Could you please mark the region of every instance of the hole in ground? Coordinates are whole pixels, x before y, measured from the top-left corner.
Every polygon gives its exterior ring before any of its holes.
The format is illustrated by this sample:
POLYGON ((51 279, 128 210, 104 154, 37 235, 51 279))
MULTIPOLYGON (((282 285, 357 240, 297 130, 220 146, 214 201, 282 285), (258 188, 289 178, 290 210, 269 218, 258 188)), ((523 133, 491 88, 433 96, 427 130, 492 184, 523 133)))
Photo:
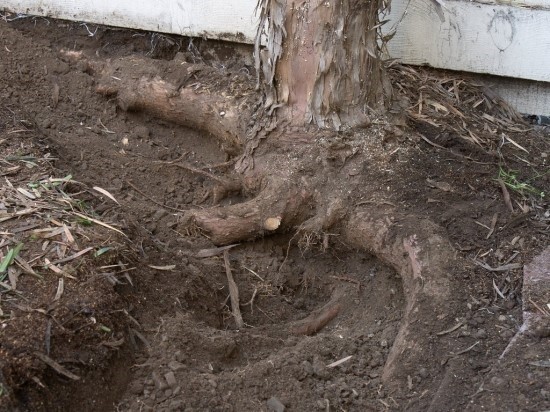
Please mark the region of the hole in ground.
MULTIPOLYGON (((196 251, 212 246, 206 239, 179 232, 177 210, 199 206, 213 183, 201 176, 156 162, 179 159, 196 167, 225 161, 215 145, 195 132, 139 115, 122 113, 110 123, 129 134, 128 141, 102 134, 88 144, 80 138, 75 145, 55 145, 64 168, 74 172, 78 180, 107 189, 121 202, 122 208, 116 208, 108 201, 102 204, 90 198, 90 205, 107 222, 125 222, 139 258, 135 265, 139 270, 130 273, 134 286, 121 288, 120 292, 128 302, 128 312, 140 325, 137 329, 141 336, 129 340, 134 356, 112 364, 102 376, 91 375, 89 382, 105 382, 95 396, 115 401, 118 410, 176 410, 188 407, 200 410, 211 408, 255 411, 265 405, 266 397, 275 396, 292 409, 307 410, 313 405, 362 409, 378 407, 386 394, 380 390, 382 369, 398 329, 404 305, 401 281, 395 272, 368 255, 351 251, 335 240, 326 253, 306 240, 287 250, 291 236, 276 236, 238 246, 230 251, 230 264, 240 292, 245 329, 237 332, 229 305, 227 281, 222 256, 197 260, 196 251), (339 315, 314 337, 292 334, 296 324, 337 297, 340 305, 339 315), (174 265, 174 271, 159 271, 149 267, 174 265), (349 356, 353 357, 335 368, 326 366, 349 356), (142 193, 127 184, 132 182, 142 193), (105 140, 98 146, 97 138, 105 140)), ((88 394, 85 384, 75 388, 66 405, 79 404, 88 394)), ((88 410, 104 410, 105 404, 88 405, 88 410)))
POLYGON ((151 324, 144 326, 152 349, 149 354, 138 355, 132 378, 125 395, 118 405, 119 410, 137 410, 151 408, 155 410, 175 410, 182 409, 259 410, 270 396, 275 396, 289 408, 305 411, 315 404, 336 407, 363 409, 380 405, 376 399, 385 395, 379 392, 382 369, 398 329, 404 306, 404 300, 400 278, 390 269, 371 257, 339 247, 330 248, 326 253, 316 250, 302 251, 295 246, 287 253, 288 237, 280 236, 232 248, 230 263, 240 293, 242 314, 247 327, 237 331, 228 304, 224 263, 221 256, 198 260, 189 257, 186 272, 191 276, 198 271, 207 282, 197 282, 196 293, 192 299, 187 298, 187 286, 183 283, 171 285, 178 303, 175 308, 150 319, 151 324), (314 336, 295 335, 292 326, 332 300, 336 295, 341 306, 338 316, 314 336), (328 365, 350 356, 348 360, 334 367, 328 365), (207 284, 216 286, 217 292, 213 297, 211 287, 203 288, 207 284))

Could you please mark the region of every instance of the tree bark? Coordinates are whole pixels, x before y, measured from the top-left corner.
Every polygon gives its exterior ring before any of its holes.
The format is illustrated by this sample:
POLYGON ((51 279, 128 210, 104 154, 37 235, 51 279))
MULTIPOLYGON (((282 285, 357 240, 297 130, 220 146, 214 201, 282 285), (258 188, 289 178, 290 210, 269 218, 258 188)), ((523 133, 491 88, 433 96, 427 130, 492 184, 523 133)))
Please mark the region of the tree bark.
POLYGON ((378 17, 383 4, 382 0, 344 0, 338 1, 318 0, 296 3, 285 0, 264 0, 261 5, 262 24, 268 22, 268 45, 262 50, 258 37, 256 45, 256 66, 261 70, 266 93, 266 108, 279 108, 280 116, 294 126, 313 124, 319 127, 335 129, 365 125, 369 122, 369 112, 384 105, 385 85, 377 41, 378 17))

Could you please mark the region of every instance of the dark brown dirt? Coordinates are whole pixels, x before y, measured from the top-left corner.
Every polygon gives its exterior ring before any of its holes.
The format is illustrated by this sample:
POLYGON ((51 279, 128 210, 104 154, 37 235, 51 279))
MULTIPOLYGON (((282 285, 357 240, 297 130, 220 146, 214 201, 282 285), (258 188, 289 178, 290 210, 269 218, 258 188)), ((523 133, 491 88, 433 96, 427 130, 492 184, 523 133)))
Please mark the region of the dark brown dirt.
MULTIPOLYGON (((500 148, 504 164, 493 153, 434 126, 410 121, 403 129, 375 124, 370 131, 342 136, 338 142, 326 142, 327 161, 348 172, 350 181, 363 188, 349 198, 362 207, 397 205, 401 211, 429 218, 442 227, 458 252, 472 262, 452 305, 457 308, 453 318, 443 318, 437 313, 426 314, 425 324, 433 341, 446 340, 454 353, 446 352, 431 361, 452 372, 453 381, 435 383, 420 359, 406 386, 390 393, 381 380, 382 369, 400 324, 405 302, 400 277, 372 257, 346 246, 334 232, 327 250, 317 237, 295 239, 289 232, 231 248, 230 263, 240 291, 245 328, 237 331, 227 302, 228 290, 222 255, 198 258, 199 250, 214 247, 206 238, 178 224, 183 210, 209 206, 213 184, 208 178, 159 162, 180 159, 197 168, 226 162, 226 156, 208 136, 140 114, 126 113, 93 91, 94 80, 83 67, 66 61, 60 49, 76 50, 103 60, 133 53, 170 61, 180 50, 189 59, 208 60, 214 67, 252 73, 247 61, 216 44, 101 27, 92 38, 81 25, 30 18, 0 25, 0 161, 13 153, 44 158, 49 151, 57 160, 47 162, 48 172, 59 176, 70 173, 87 187, 100 186, 115 196, 121 206, 84 196, 91 209, 103 221, 116 222, 129 237, 129 242, 118 239, 124 253, 107 262, 85 261, 80 282, 67 294, 56 318, 68 319, 81 310, 83 300, 113 333, 110 338, 126 338, 124 346, 112 349, 101 345, 105 337, 92 328, 69 338, 54 327, 51 357, 83 378, 75 384, 30 356, 43 348, 46 319, 41 313, 26 314, 20 308, 3 306, 10 294, 2 292, 0 308, 14 319, 2 317, 0 348, 0 403, 7 410, 108 411, 277 410, 278 403, 290 410, 356 411, 373 410, 425 410, 431 403, 433 410, 544 410, 550 408, 549 367, 531 365, 534 359, 548 361, 550 354, 540 349, 549 336, 532 336, 533 357, 512 353, 505 366, 496 362, 522 323, 522 269, 494 273, 473 263, 474 258, 495 268, 506 263, 527 263, 548 244, 549 208, 543 198, 511 192, 516 212, 520 203, 530 208, 526 213, 509 214, 496 181, 500 166, 518 171, 519 179, 550 193, 548 166, 550 149, 545 133, 528 133, 514 138, 529 154, 508 143, 500 148), (292 325, 331 301, 335 295, 345 296, 339 315, 315 336, 293 336, 292 325), (97 267, 120 261, 132 264, 131 283, 114 287, 107 282, 85 282, 97 267), (25 120, 30 133, 11 133, 25 120), (335 367, 327 366, 350 355, 350 359, 335 367), (427 144, 420 134, 441 147, 427 144), (494 232, 489 233, 495 215, 494 232)), ((33 309, 48 305, 57 281, 43 286, 25 279, 18 288, 33 309)), ((95 225, 86 244, 95 246, 113 234, 95 225)), ((76 330, 90 319, 83 317, 70 326, 76 330)), ((0 233, 14 228, 0 223, 0 233)), ((30 175, 17 174, 22 181, 30 175)))

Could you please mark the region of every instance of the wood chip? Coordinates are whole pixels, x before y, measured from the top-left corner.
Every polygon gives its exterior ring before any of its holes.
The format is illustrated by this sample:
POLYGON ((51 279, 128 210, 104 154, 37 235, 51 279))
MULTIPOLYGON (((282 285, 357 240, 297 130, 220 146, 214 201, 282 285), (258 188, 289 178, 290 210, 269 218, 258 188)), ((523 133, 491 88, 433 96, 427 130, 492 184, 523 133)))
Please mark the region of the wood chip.
POLYGON ((334 362, 327 365, 327 368, 333 368, 342 364, 350 360, 353 356, 354 355, 351 355, 334 362))
POLYGON ((489 239, 494 232, 498 218, 498 213, 495 213, 493 216, 491 223, 491 227, 489 232, 486 237, 486 239, 489 239))
POLYGON ((238 329, 242 329, 244 327, 244 323, 240 309, 239 298, 239 291, 237 286, 235 282, 231 271, 229 258, 229 254, 228 250, 223 251, 224 261, 231 299, 232 312, 235 319, 236 325, 238 329))
POLYGON ((58 301, 61 297, 64 291, 64 280, 63 278, 59 278, 58 282, 58 286, 56 294, 54 298, 54 301, 58 301))
POLYGON ((503 193, 504 201, 509 211, 513 213, 514 211, 513 205, 511 201, 510 195, 506 186, 503 180, 501 179, 496 179, 499 184, 503 193))
POLYGON ((23 188, 18 188, 17 191, 22 194, 28 198, 32 200, 36 200, 37 197, 35 195, 23 188))
POLYGON ((175 269, 176 265, 157 266, 151 265, 147 265, 151 268, 156 270, 165 271, 171 271, 175 269))

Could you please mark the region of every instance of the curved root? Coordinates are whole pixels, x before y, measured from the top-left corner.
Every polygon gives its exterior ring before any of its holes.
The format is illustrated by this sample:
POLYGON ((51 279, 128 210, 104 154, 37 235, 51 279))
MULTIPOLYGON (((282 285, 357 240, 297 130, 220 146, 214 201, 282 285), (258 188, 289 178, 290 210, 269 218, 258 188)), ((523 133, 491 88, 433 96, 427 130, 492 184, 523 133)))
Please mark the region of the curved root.
POLYGON ((274 233, 292 227, 305 219, 308 209, 307 205, 311 198, 310 192, 288 184, 281 184, 265 188, 254 198, 246 202, 229 206, 200 210, 192 210, 184 216, 184 224, 193 223, 200 228, 207 237, 216 245, 224 245, 257 238, 269 233, 274 233))

